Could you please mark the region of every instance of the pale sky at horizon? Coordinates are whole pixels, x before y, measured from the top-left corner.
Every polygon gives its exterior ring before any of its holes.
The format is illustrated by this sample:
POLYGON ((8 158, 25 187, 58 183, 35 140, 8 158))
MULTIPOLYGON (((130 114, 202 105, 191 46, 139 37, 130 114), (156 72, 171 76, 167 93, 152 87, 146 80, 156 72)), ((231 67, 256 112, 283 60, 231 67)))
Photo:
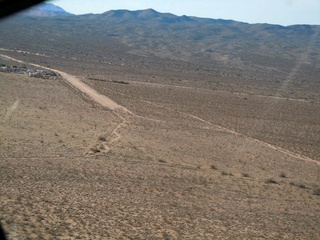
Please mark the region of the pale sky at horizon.
POLYGON ((75 14, 96 13, 102 13, 111 10, 123 9, 134 10, 139 10, 152 8, 160 12, 169 12, 180 16, 182 15, 204 17, 218 19, 229 19, 251 23, 263 23, 278 24, 286 26, 296 24, 313 24, 320 25, 320 0, 174 0, 176 1, 168 0, 52 0, 51 3, 61 7, 67 11, 75 14))

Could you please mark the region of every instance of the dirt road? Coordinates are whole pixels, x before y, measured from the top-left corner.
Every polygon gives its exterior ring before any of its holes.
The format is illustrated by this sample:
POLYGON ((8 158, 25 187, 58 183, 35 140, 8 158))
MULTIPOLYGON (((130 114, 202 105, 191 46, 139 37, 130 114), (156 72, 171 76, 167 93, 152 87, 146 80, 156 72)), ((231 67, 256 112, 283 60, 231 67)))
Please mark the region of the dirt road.
MULTIPOLYGON (((55 69, 42 66, 37 64, 27 63, 9 56, 0 54, 0 56, 23 64, 27 64, 59 73, 68 85, 83 93, 93 101, 99 104, 104 107, 114 111, 115 110, 119 110, 137 116, 123 106, 120 105, 111 99, 106 96, 99 93, 97 91, 81 81, 80 79, 74 76, 64 72, 55 69)), ((274 150, 282 152, 292 157, 298 158, 302 160, 314 163, 320 166, 320 163, 317 161, 308 157, 298 154, 263 141, 247 136, 227 128, 221 126, 215 125, 217 127, 236 135, 240 135, 258 142, 267 146, 274 150)), ((116 114, 123 122, 118 125, 111 135, 115 135, 117 137, 108 143, 111 143, 117 140, 121 137, 117 132, 118 129, 122 127, 127 123, 126 119, 118 114, 116 114)), ((184 112, 179 112, 200 121, 208 124, 213 126, 213 124, 202 119, 198 117, 184 112)), ((160 83, 155 85, 161 85, 160 83)), ((148 103, 152 102, 144 101, 148 103)), ((163 108, 163 106, 159 106, 163 108)), ((168 110, 172 111, 171 109, 168 110)))
POLYGON ((106 96, 99 93, 95 90, 86 84, 84 83, 78 78, 74 76, 61 71, 43 66, 37 64, 27 63, 9 56, 0 54, 0 56, 23 64, 28 64, 37 67, 45 69, 59 73, 66 82, 67 84, 83 93, 95 102, 106 108, 110 109, 111 110, 118 110, 116 109, 122 110, 125 112, 132 114, 128 109, 120 105, 111 99, 106 96))
POLYGON ((128 121, 118 113, 115 111, 117 110, 134 115, 133 113, 126 108, 120 105, 111 99, 106 96, 99 93, 97 91, 81 81, 80 79, 74 76, 58 70, 36 64, 29 63, 13 58, 9 56, 0 54, 0 57, 6 58, 23 64, 26 64, 56 72, 61 75, 62 79, 71 87, 79 91, 96 103, 97 103, 104 107, 113 111, 115 115, 121 119, 122 121, 113 131, 110 136, 110 140, 104 143, 99 142, 90 147, 90 149, 83 154, 86 156, 91 155, 97 153, 97 151, 92 151, 92 149, 99 149, 98 153, 107 153, 110 149, 109 145, 121 138, 121 135, 117 131, 124 126, 128 121), (98 148, 102 143, 103 147, 103 151, 98 148))

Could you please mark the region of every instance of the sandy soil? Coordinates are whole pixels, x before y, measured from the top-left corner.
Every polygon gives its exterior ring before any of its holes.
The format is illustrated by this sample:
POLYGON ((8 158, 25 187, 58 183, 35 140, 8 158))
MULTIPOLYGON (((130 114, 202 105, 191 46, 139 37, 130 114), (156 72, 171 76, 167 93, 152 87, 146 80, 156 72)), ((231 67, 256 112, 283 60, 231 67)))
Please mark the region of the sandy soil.
MULTIPOLYGON (((292 118, 303 113, 306 126, 313 123, 314 115, 307 114, 306 109, 314 107, 314 103, 265 98, 260 96, 246 96, 225 92, 214 92, 192 87, 187 88, 149 84, 136 80, 126 84, 118 83, 127 79, 118 75, 118 82, 89 80, 84 74, 81 85, 78 77, 65 76, 65 80, 49 80, 30 78, 24 75, 0 73, 0 177, 1 221, 10 239, 320 239, 320 199, 318 194, 320 175, 317 144, 312 148, 308 145, 277 142, 272 138, 267 141, 264 135, 268 130, 261 127, 261 123, 278 123, 270 118, 275 109, 264 110, 264 115, 257 114, 251 120, 247 111, 259 113, 262 106, 282 106, 283 119, 292 118), (97 105, 90 92, 97 96, 108 96, 118 103, 106 106, 97 105), (315 151, 306 157, 297 145, 309 147, 315 151), (234 114, 238 116, 237 123, 232 123, 234 114), (66 84, 67 77, 75 82, 66 84), (294 105, 296 112, 289 111, 294 105)), ((287 122, 279 132, 290 138, 290 130, 296 122, 287 122)), ((106 98, 98 98, 105 102, 106 98)))

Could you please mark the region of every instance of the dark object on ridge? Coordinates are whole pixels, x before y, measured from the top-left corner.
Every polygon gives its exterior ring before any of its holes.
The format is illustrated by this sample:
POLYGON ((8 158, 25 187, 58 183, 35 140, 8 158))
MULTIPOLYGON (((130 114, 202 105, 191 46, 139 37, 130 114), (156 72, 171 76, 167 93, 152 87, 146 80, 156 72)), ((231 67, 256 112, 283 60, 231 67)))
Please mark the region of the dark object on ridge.
POLYGON ((3 18, 11 15, 19 11, 23 10, 40 3, 44 2, 46 0, 0 0, 0 18, 3 18))

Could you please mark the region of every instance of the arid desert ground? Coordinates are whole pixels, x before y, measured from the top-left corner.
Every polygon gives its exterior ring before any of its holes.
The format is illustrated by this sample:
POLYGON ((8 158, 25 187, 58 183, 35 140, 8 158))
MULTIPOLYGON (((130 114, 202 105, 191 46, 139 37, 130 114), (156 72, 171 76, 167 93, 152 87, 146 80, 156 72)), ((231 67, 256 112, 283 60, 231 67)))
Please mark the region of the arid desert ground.
MULTIPOLYGON (((50 79, 33 78, 23 74, 0 72, 0 219, 9 239, 282 239, 320 239, 320 97, 314 87, 294 85, 288 72, 288 79, 282 84, 272 80, 265 82, 234 75, 222 75, 195 71, 185 68, 158 69, 48 57, 25 53, 1 50, 0 53, 26 62, 52 68, 71 75, 97 92, 113 100, 117 104, 113 109, 103 105, 62 78, 50 79)), ((0 62, 9 65, 24 65, 2 56, 0 62)))

